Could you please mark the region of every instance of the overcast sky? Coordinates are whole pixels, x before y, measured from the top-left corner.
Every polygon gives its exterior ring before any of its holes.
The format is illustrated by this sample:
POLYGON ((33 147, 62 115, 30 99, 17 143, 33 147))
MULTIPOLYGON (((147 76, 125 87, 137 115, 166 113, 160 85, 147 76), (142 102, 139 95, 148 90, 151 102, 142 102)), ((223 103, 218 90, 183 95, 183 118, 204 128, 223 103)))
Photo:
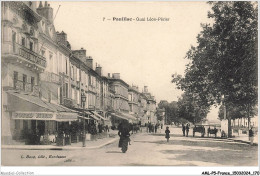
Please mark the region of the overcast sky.
POLYGON ((200 24, 208 22, 207 16, 210 6, 204 2, 49 2, 54 9, 54 16, 60 4, 61 5, 54 23, 57 31, 63 31, 67 33, 69 41, 73 49, 79 49, 82 47, 87 50, 87 55, 92 56, 95 64, 96 62, 102 66, 104 74, 111 73, 120 73, 122 79, 126 81, 129 85, 133 84, 139 86, 139 90, 142 91, 143 86, 147 85, 149 90, 155 97, 158 103, 161 100, 176 101, 181 94, 181 91, 175 89, 175 85, 171 83, 171 75, 174 73, 183 74, 188 60, 184 59, 186 53, 189 49, 191 45, 196 45, 196 36, 201 30, 200 24), (143 17, 160 17, 169 18, 170 20, 166 22, 153 22, 149 21, 139 22, 137 21, 127 22, 107 20, 103 21, 103 17, 112 19, 114 17, 142 18, 143 17))

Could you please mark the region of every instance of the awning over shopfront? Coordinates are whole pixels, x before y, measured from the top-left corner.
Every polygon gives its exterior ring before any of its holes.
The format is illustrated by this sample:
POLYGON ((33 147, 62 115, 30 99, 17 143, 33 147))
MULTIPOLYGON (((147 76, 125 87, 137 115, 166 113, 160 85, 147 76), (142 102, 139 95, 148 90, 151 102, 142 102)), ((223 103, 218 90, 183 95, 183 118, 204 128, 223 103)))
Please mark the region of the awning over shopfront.
POLYGON ((102 119, 100 119, 96 116, 92 114, 89 116, 95 120, 100 121, 102 119))
POLYGON ((56 116, 56 121, 61 121, 59 122, 66 121, 74 121, 78 120, 78 114, 76 113, 57 113, 56 116))
POLYGON ((76 121, 77 119, 77 114, 75 113, 65 113, 47 112, 24 112, 26 111, 20 112, 21 111, 17 112, 13 112, 12 115, 12 119, 19 120, 46 120, 63 121, 76 121))
POLYGON ((112 113, 110 114, 118 118, 125 120, 129 120, 129 119, 123 116, 118 114, 119 113, 112 113))
POLYGON ((101 116, 101 115, 94 111, 92 111, 93 114, 101 119, 105 121, 109 120, 105 118, 101 116))
POLYGON ((125 117, 129 120, 133 121, 137 121, 137 118, 129 114, 123 113, 122 112, 118 112, 120 115, 125 117))
POLYGON ((66 121, 76 121, 78 116, 78 115, 75 111, 65 107, 61 105, 45 102, 38 97, 26 94, 19 93, 15 92, 7 92, 10 96, 8 99, 8 111, 12 112, 12 119, 33 120, 45 120, 66 121))
POLYGON ((29 95, 27 94, 23 94, 9 91, 7 92, 9 96, 7 100, 8 100, 7 104, 8 106, 8 111, 25 111, 34 112, 32 111, 40 112, 44 112, 49 111, 54 112, 55 110, 56 109, 50 106, 45 102, 38 97, 29 95))
POLYGON ((81 118, 88 120, 92 118, 81 116, 77 116, 80 118, 81 118))

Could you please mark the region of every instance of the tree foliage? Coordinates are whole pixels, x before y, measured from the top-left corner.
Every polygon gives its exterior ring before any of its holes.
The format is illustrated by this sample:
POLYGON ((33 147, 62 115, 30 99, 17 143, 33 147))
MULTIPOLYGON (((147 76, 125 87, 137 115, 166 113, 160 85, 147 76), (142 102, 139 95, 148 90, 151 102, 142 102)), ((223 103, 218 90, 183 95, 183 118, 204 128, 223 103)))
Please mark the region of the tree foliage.
POLYGON ((199 122, 203 119, 206 118, 208 111, 209 113, 209 108, 208 106, 200 105, 198 103, 198 97, 197 97, 193 95, 187 94, 187 92, 184 94, 183 94, 181 98, 180 97, 177 103, 178 107, 178 119, 185 119, 189 121, 190 122, 195 123, 199 122))
POLYGON ((186 53, 186 58, 191 60, 190 64, 187 65, 184 78, 179 75, 173 75, 172 83, 176 83, 177 87, 191 94, 195 94, 198 98, 198 105, 208 107, 214 104, 219 104, 224 101, 226 105, 232 104, 232 107, 238 107, 244 109, 247 113, 249 118, 257 102, 257 96, 258 88, 257 84, 258 80, 257 73, 257 66, 258 62, 257 57, 257 28, 258 24, 257 19, 257 6, 251 2, 243 1, 234 1, 230 2, 208 2, 212 7, 212 12, 208 12, 208 18, 215 19, 213 24, 202 24, 202 30, 197 37, 198 46, 193 47, 186 53))
POLYGON ((177 102, 175 101, 173 101, 170 103, 166 101, 161 101, 158 105, 158 106, 160 109, 164 108, 165 110, 165 116, 166 124, 171 124, 173 121, 174 123, 178 122, 178 113, 177 115, 178 109, 177 102))

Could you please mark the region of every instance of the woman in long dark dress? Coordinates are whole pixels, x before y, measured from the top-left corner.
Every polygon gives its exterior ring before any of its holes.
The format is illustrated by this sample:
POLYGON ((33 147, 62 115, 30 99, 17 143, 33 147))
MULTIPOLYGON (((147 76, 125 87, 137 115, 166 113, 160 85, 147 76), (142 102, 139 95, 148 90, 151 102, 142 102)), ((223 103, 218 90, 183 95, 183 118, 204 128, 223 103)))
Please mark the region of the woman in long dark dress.
POLYGON ((166 127, 165 134, 166 134, 165 137, 167 139, 167 143, 168 141, 169 143, 170 133, 169 127, 166 127))

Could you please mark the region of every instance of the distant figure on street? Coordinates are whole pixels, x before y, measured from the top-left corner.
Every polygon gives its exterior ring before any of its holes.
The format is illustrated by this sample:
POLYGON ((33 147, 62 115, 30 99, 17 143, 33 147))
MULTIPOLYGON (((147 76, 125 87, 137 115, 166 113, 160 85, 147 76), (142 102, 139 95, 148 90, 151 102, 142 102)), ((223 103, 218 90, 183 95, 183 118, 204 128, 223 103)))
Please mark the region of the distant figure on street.
POLYGON ((95 123, 91 123, 90 128, 90 134, 92 135, 93 139, 93 140, 97 140, 97 131, 95 123))
POLYGON ((182 124, 182 128, 183 136, 185 136, 185 126, 186 125, 182 124))
POLYGON ((165 134, 165 138, 167 139, 167 142, 169 142, 170 135, 170 131, 168 126, 167 125, 165 132, 166 136, 165 134))
POLYGON ((152 131, 152 125, 153 124, 149 123, 149 133, 153 132, 152 131))
POLYGON ((109 132, 109 128, 107 124, 105 127, 106 132, 109 132))
POLYGON ((158 125, 156 123, 155 128, 155 133, 157 133, 157 131, 158 125))
POLYGON ((188 137, 189 129, 189 124, 187 124, 186 127, 186 137, 188 137))
POLYGON ((98 129, 99 133, 102 133, 103 128, 102 124, 99 123, 98 125, 98 129))
POLYGON ((210 132, 210 125, 207 132, 209 134, 207 135, 209 138, 210 132))
POLYGON ((253 145, 254 137, 254 133, 252 127, 251 127, 249 131, 249 132, 250 145, 253 145))

